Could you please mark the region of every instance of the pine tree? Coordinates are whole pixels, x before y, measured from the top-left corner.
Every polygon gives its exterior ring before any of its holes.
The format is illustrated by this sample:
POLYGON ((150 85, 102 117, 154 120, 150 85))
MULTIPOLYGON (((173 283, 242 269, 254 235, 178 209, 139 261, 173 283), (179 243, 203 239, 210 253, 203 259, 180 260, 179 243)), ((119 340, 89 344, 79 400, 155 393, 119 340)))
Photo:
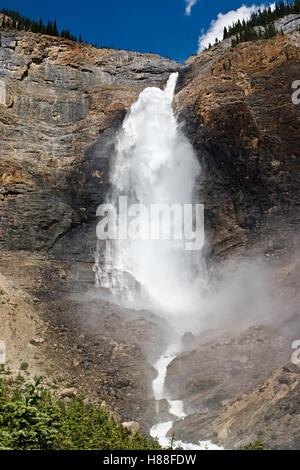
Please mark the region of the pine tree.
MULTIPOLYGON (((29 18, 24 17, 14 10, 2 9, 0 11, 4 16, 0 25, 2 29, 16 29, 20 31, 30 31, 34 33, 38 33, 45 34, 52 36, 60 37, 71 40, 77 43, 77 37, 71 34, 69 30, 62 30, 60 34, 57 25, 56 20, 47 22, 46 26, 41 18, 38 22, 29 18)), ((79 40, 82 44, 82 37, 80 34, 79 40)))
POLYGON ((57 27, 56 20, 54 20, 53 25, 52 32, 53 36, 59 36, 59 33, 57 27))
POLYGON ((39 23, 39 32, 43 34, 44 32, 45 34, 45 27, 43 23, 42 18, 40 18, 39 23))

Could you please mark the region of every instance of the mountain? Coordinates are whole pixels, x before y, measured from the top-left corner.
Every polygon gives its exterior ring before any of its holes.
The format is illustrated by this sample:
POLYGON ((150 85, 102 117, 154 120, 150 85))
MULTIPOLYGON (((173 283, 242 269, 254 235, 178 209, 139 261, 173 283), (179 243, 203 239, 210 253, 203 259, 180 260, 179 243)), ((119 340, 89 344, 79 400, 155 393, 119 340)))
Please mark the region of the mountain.
POLYGON ((167 384, 171 394, 184 400, 191 412, 187 419, 176 424, 177 435, 194 440, 199 435, 229 447, 263 439, 271 448, 298 448, 299 418, 297 391, 300 383, 299 369, 290 365, 291 341, 300 338, 297 310, 300 259, 297 249, 300 195, 299 140, 300 106, 292 103, 292 83, 300 78, 300 31, 293 30, 268 40, 242 43, 233 48, 229 39, 190 59, 181 67, 173 61, 151 54, 97 48, 60 38, 20 31, 1 31, 0 66, 0 260, 1 324, 0 335, 7 343, 7 365, 13 373, 18 373, 25 358, 29 365, 25 380, 41 372, 58 392, 71 384, 91 400, 104 399, 107 407, 128 421, 137 420, 147 432, 156 412, 150 389, 155 372, 148 362, 164 344, 164 332, 157 315, 144 311, 137 313, 100 300, 94 287, 93 268, 96 239, 96 210, 109 190, 108 175, 115 135, 130 107, 146 86, 164 87, 170 73, 180 71, 173 106, 185 133, 194 147, 202 168, 202 177, 198 187, 198 199, 205 204, 207 242, 205 249, 211 273, 220 273, 229 262, 232 269, 242 260, 261 256, 272 269, 287 308, 274 321, 254 327, 247 324, 236 331, 229 325, 219 327, 215 335, 194 338, 190 347, 169 366, 167 384), (245 430, 242 420, 252 423, 245 430), (296 302, 289 307, 291 294, 296 302), (187 381, 187 366, 191 370, 187 381))

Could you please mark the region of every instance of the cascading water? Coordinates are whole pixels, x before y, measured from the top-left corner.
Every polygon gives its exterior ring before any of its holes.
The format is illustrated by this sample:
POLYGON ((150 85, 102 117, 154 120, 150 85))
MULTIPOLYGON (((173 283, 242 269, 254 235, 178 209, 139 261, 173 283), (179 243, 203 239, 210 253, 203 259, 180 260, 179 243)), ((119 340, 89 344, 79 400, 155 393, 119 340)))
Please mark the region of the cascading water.
MULTIPOLYGON (((182 133, 172 110, 172 103, 178 74, 174 73, 170 77, 164 91, 153 87, 147 88, 141 93, 137 102, 133 104, 117 137, 115 158, 111 173, 112 192, 108 202, 117 207, 121 198, 126 197, 126 208, 138 203, 148 210, 140 210, 137 222, 141 231, 147 232, 141 240, 125 236, 104 242, 99 239, 95 267, 96 281, 102 287, 109 288, 111 292, 133 304, 137 302, 137 293, 141 294, 146 305, 167 318, 180 335, 189 330, 188 319, 196 310, 200 304, 202 292, 206 284, 206 278, 200 254, 186 250, 185 240, 179 237, 161 237, 157 240, 149 234, 167 233, 170 226, 174 234, 182 233, 182 220, 174 218, 165 221, 160 219, 150 220, 151 228, 149 228, 149 220, 150 206, 163 204, 169 207, 175 204, 182 206, 194 204, 196 183, 200 175, 200 165, 189 142, 182 133)), ((165 379, 168 364, 175 358, 180 348, 170 349, 154 364, 159 376, 153 381, 153 390, 156 401, 165 398, 165 379)), ((152 426, 151 434, 159 439, 163 445, 167 445, 169 440, 166 436, 172 427, 173 421, 152 426)), ((170 414, 179 419, 183 419, 185 415, 182 402, 168 400, 170 414)), ((207 448, 200 442, 200 446, 179 443, 187 449, 207 448)), ((129 216, 136 216, 134 212, 128 211, 129 216)), ((193 232, 192 223, 187 233, 193 232)), ((119 213, 119 225, 122 216, 120 208, 119 213)))
MULTIPOLYGON (((192 147, 180 130, 171 106, 178 74, 171 74, 164 91, 154 87, 147 88, 141 93, 137 102, 133 104, 117 137, 116 146, 116 155, 111 173, 111 183, 113 190, 109 202, 118 207, 120 196, 126 196, 128 206, 138 203, 148 208, 156 204, 172 206, 173 204, 182 205, 194 203, 195 184, 200 174, 200 166, 192 147)), ((108 242, 103 246, 100 241, 96 263, 96 276, 101 286, 112 288, 115 292, 132 298, 132 282, 133 278, 143 287, 155 308, 173 316, 191 311, 195 305, 195 295, 199 295, 204 276, 199 276, 199 257, 194 252, 186 250, 184 239, 151 239, 150 235, 147 240, 120 239, 108 242)), ((146 215, 142 211, 139 215, 139 224, 142 230, 150 226, 146 215)), ((182 221, 172 220, 172 234, 182 231, 182 221)), ((163 231, 169 227, 164 227, 162 220, 157 220, 155 228, 151 219, 151 230, 163 231)))
MULTIPOLYGON (((173 350, 169 349, 166 354, 159 359, 154 366, 158 373, 157 377, 153 382, 153 390, 154 396, 157 401, 165 399, 167 400, 169 408, 169 414, 173 416, 177 419, 184 419, 186 415, 182 401, 178 400, 170 400, 166 394, 164 385, 168 366, 177 356, 171 354, 173 350)), ((150 433, 151 436, 158 439, 161 445, 168 448, 171 439, 167 436, 173 425, 173 420, 168 420, 152 426, 150 433)), ((175 441, 172 446, 181 448, 185 450, 221 450, 222 448, 215 445, 210 441, 199 441, 199 444, 187 443, 180 441, 175 441)))

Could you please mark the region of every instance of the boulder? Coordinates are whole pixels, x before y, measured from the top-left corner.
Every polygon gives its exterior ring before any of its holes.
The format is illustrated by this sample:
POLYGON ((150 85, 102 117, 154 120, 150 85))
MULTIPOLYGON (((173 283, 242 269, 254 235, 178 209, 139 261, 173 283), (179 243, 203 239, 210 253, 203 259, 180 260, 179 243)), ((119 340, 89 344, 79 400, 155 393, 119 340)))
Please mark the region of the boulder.
POLYGON ((45 341, 44 338, 40 337, 35 337, 30 340, 30 344, 36 346, 42 345, 45 341))
POLYGON ((132 421, 130 422, 123 422, 121 425, 123 429, 127 430, 129 434, 133 435, 137 433, 140 429, 140 425, 138 422, 132 421))
POLYGON ((60 394, 61 398, 74 398, 77 394, 77 389, 74 387, 70 387, 72 388, 67 388, 63 390, 62 390, 60 394))

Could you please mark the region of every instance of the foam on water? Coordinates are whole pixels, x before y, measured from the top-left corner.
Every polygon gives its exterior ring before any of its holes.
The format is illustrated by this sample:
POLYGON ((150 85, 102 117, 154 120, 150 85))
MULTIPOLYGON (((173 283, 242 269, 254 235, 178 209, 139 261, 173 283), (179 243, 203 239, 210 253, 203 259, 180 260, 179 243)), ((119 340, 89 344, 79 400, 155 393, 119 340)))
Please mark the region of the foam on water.
MULTIPOLYGON (((168 355, 166 352, 166 355, 161 356, 158 361, 154 365, 154 367, 157 371, 157 376, 153 381, 152 385, 153 389, 153 393, 156 400, 161 400, 165 399, 168 401, 169 409, 169 413, 178 419, 183 419, 187 416, 184 410, 183 402, 179 400, 170 400, 165 391, 165 381, 167 373, 167 368, 176 357, 175 355, 168 355)), ((168 437, 168 433, 172 430, 173 424, 173 420, 160 423, 153 425, 150 431, 150 434, 153 438, 157 438, 160 444, 164 447, 168 447, 170 444, 170 437, 168 437)), ((186 443, 182 441, 176 441, 173 443, 174 447, 179 447, 185 450, 222 450, 222 448, 217 446, 210 441, 199 441, 198 444, 190 443, 186 443)))

